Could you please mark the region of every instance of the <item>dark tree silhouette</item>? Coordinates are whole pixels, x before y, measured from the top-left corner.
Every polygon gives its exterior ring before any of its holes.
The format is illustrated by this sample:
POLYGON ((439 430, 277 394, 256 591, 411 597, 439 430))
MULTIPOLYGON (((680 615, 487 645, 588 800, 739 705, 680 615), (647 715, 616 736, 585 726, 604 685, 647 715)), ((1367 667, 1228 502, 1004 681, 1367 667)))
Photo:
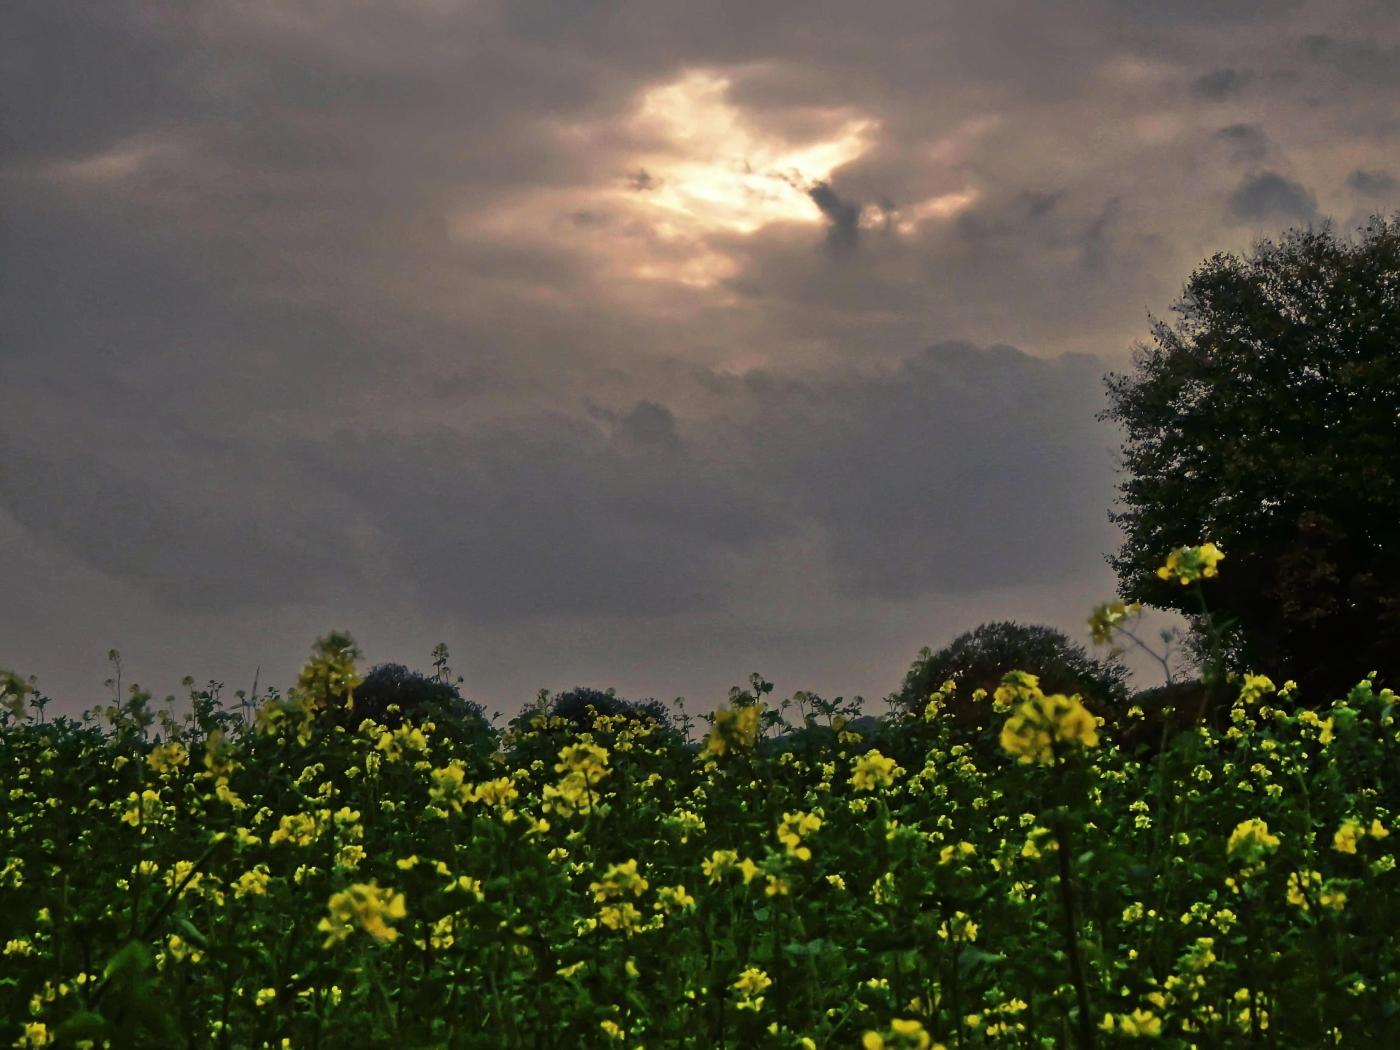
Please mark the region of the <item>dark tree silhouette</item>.
POLYGON ((349 728, 355 728, 367 717, 390 728, 396 728, 405 723, 418 724, 431 720, 437 731, 465 743, 489 749, 495 733, 481 705, 463 698, 454 684, 409 669, 400 663, 379 664, 369 671, 354 691, 354 703, 350 709, 338 704, 333 709, 338 719, 349 728))
POLYGON ((1218 577, 1203 588, 1209 606, 1235 624, 1226 637, 1227 664, 1298 681, 1302 700, 1322 704, 1374 669, 1390 684, 1400 678, 1400 219, 1373 217, 1355 241, 1339 240, 1329 227, 1287 232, 1278 243, 1263 241, 1245 258, 1218 253, 1193 272, 1177 305, 1178 324, 1155 323, 1150 343, 1134 347, 1134 373, 1106 377, 1111 406, 1103 415, 1124 428, 1123 469, 1118 510, 1110 517, 1124 529, 1124 546, 1111 559, 1123 598, 1179 611, 1201 626, 1197 591, 1162 581, 1153 572, 1172 548, 1212 540, 1226 552, 1218 577))
POLYGON ((1127 669, 1116 661, 1096 659, 1062 632, 1050 627, 1003 621, 984 624, 961 635, 935 653, 925 646, 908 671, 901 689, 888 699, 893 708, 921 713, 931 694, 952 677, 958 682, 955 698, 946 711, 960 729, 985 729, 990 715, 990 702, 974 702, 971 695, 980 688, 992 694, 1008 671, 1019 670, 1036 674, 1045 693, 1079 694, 1092 711, 1112 719, 1128 698, 1127 669))

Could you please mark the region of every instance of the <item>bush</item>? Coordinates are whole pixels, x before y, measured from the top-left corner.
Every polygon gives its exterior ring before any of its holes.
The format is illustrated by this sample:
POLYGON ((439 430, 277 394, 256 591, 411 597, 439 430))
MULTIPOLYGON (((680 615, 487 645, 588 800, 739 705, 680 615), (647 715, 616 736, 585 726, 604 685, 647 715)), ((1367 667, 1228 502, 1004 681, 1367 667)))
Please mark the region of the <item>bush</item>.
POLYGON ((592 729, 598 716, 619 717, 631 722, 649 719, 668 729, 672 727, 669 713, 664 704, 654 699, 642 701, 630 701, 617 697, 614 690, 602 691, 586 687, 577 687, 567 692, 556 694, 548 706, 548 714, 567 720, 577 733, 592 729))
POLYGON ((1045 693, 1079 694, 1094 713, 1113 721, 1129 697, 1126 667, 1116 661, 1096 659, 1062 632, 1047 626, 1000 621, 987 623, 961 635, 936 653, 925 647, 907 672, 903 686, 888 699, 893 709, 917 714, 946 680, 955 679, 958 686, 946 713, 958 728, 973 731, 985 728, 990 715, 990 702, 972 699, 978 689, 993 693, 1008 671, 1018 670, 1036 674, 1045 693))
POLYGON ((385 663, 372 668, 355 689, 353 706, 348 709, 340 705, 331 708, 337 721, 352 730, 368 718, 391 729, 397 728, 406 722, 417 726, 428 721, 434 722, 439 731, 465 745, 478 745, 488 751, 494 748, 495 730, 485 716, 482 706, 464 698, 454 684, 409 669, 398 663, 385 663))
POLYGON ((586 733, 608 745, 620 731, 631 731, 679 745, 683 742, 664 704, 654 699, 631 701, 618 697, 612 688, 606 691, 580 686, 551 696, 546 690, 541 690, 535 702, 510 721, 505 747, 515 761, 537 759, 552 763, 559 748, 586 733))
POLYGON ((1142 709, 1142 716, 1122 720, 1119 727, 1119 743, 1128 750, 1144 747, 1154 753, 1161 747, 1164 731, 1169 738, 1186 729, 1203 724, 1219 731, 1227 726, 1231 697, 1220 691, 1212 692, 1201 680, 1193 679, 1144 689, 1133 694, 1130 706, 1142 709))

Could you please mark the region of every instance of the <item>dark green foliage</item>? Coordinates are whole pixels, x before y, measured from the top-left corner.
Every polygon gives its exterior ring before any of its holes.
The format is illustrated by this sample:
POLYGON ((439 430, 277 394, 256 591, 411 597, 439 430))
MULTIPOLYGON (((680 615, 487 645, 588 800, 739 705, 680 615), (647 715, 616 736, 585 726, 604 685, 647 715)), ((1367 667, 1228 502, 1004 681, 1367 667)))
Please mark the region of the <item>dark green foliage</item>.
POLYGON ((586 687, 577 687, 567 692, 556 694, 546 709, 550 715, 568 720, 578 732, 590 729, 598 716, 621 717, 631 721, 650 719, 669 729, 671 725, 669 713, 664 704, 654 699, 642 701, 630 701, 617 697, 613 690, 603 691, 586 687))
POLYGON ((354 728, 367 718, 391 728, 396 728, 405 722, 417 724, 432 720, 439 732, 465 743, 478 743, 489 751, 494 745, 495 731, 485 716, 481 705, 463 698, 457 688, 449 682, 413 671, 401 664, 387 663, 374 667, 355 689, 353 707, 349 710, 339 706, 333 708, 338 719, 348 728, 354 728))
POLYGON ((1127 669, 1115 661, 1096 659, 1062 632, 1047 626, 1000 621, 984 624, 960 636, 936 653, 925 647, 909 669, 901 689, 888 699, 893 708, 921 713, 931 694, 951 678, 958 682, 955 698, 946 708, 948 716, 963 728, 980 728, 986 724, 990 713, 989 701, 975 702, 971 696, 978 688, 993 693, 1006 673, 1015 669, 1037 675, 1044 693, 1079 694, 1094 713, 1110 717, 1128 700, 1127 669))
POLYGON ((1221 730, 1227 727, 1230 702, 1226 691, 1210 690, 1201 680, 1193 680, 1165 684, 1142 690, 1132 696, 1131 705, 1141 708, 1143 713, 1140 718, 1122 719, 1117 726, 1119 743, 1130 752, 1143 746, 1155 753, 1165 739, 1171 739, 1181 732, 1202 724, 1221 730))
POLYGON ((534 703, 510 721, 504 744, 506 750, 518 761, 530 756, 552 764, 559 748, 587 732, 606 747, 621 730, 649 727, 657 733, 657 738, 679 747, 685 746, 682 735, 675 727, 664 704, 654 699, 631 701, 618 697, 612 688, 605 691, 581 686, 552 696, 545 690, 541 690, 534 703), (604 719, 610 720, 600 729, 599 722, 604 719))
POLYGON ((1213 540, 1227 555, 1219 577, 1203 588, 1212 613, 1234 622, 1224 654, 1236 669, 1268 667, 1275 679, 1294 678, 1313 703, 1331 699, 1372 669, 1390 683, 1400 677, 1400 443, 1400 222, 1373 217, 1356 242, 1341 241, 1329 229, 1288 232, 1277 244, 1265 240, 1246 258, 1217 253, 1193 273, 1175 310, 1178 324, 1155 323, 1151 344, 1134 347, 1135 373, 1107 377, 1111 406, 1103 415, 1124 430, 1120 510, 1110 516, 1124 529, 1124 545, 1111 562, 1119 576, 1121 597, 1199 617, 1197 590, 1159 581, 1153 573, 1172 548, 1213 540))

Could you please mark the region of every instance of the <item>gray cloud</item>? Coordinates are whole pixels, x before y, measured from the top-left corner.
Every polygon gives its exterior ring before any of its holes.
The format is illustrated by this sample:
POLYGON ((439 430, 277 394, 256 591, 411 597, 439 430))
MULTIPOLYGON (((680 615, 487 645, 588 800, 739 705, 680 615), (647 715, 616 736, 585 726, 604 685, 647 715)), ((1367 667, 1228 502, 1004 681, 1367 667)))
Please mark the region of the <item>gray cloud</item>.
POLYGON ((1092 565, 1107 538, 1102 509, 1111 492, 1105 438, 1092 417, 1101 405, 1102 361, 1086 355, 1043 361, 1010 348, 945 342, 894 368, 814 380, 756 371, 738 379, 703 370, 698 377, 719 400, 720 414, 685 438, 668 406, 644 400, 621 412, 590 406, 589 419, 558 414, 456 431, 440 428, 413 435, 361 431, 285 441, 220 466, 221 488, 198 485, 178 455, 161 477, 138 477, 91 457, 21 457, 0 490, 0 502, 22 523, 97 568, 140 585, 175 609, 215 603, 280 604, 345 593, 336 587, 373 584, 444 612, 487 621, 546 615, 652 616, 720 606, 732 598, 726 576, 757 543, 813 528, 826 537, 839 590, 891 598, 1063 579, 1092 565), (239 476, 264 497, 244 503, 239 476), (280 493, 275 515, 267 505, 269 489, 280 493))
POLYGON ((843 199, 825 182, 818 182, 808 190, 809 195, 827 221, 826 236, 826 247, 831 254, 838 257, 844 257, 854 252, 858 245, 859 223, 861 207, 858 203, 843 199))
POLYGON ((1380 197, 1392 194, 1400 184, 1394 175, 1384 171, 1361 169, 1357 169, 1348 174, 1346 182, 1347 186, 1362 195, 1370 197, 1380 197))
POLYGON ((1239 96, 1255 77, 1254 71, 1226 67, 1203 74, 1192 81, 1192 91, 1197 96, 1210 101, 1217 102, 1239 96))
POLYGON ((8 264, 0 289, 0 551, 17 599, 0 623, 0 659, 63 682, 101 681, 105 621, 144 648, 169 682, 217 649, 285 682, 306 635, 331 624, 356 625, 371 649, 469 635, 478 679, 512 704, 542 681, 615 671, 659 693, 725 686, 731 659, 818 671, 870 692, 859 672, 992 615, 1058 616, 1079 631, 1083 602, 1103 595, 1108 436, 1093 427, 1097 370, 1116 363, 1203 256, 1290 223, 1384 203, 1400 137, 1395 12, 1363 0, 1176 4, 1094 0, 1070 9, 1022 3, 840 5, 628 3, 166 3, 19 4, 0 35, 0 248, 8 264), (1063 572, 1035 548, 1041 528, 1061 546, 1063 572), (732 179, 745 163, 792 179, 732 179), (688 95, 687 74, 713 78, 688 95))
POLYGON ((243 607, 276 607, 311 592, 345 600, 361 577, 351 537, 335 524, 335 503, 290 502, 275 509, 234 482, 241 472, 232 462, 219 463, 218 483, 190 475, 157 477, 87 454, 55 455, 26 450, 11 439, 0 474, 0 505, 36 536, 63 549, 88 566, 133 583, 172 610, 189 612, 243 607))
POLYGON ((1265 156, 1269 148, 1269 140, 1267 134, 1257 125, 1245 123, 1237 123, 1219 129, 1216 133, 1217 138, 1228 146, 1236 160, 1257 161, 1265 156))
POLYGON ((1238 218, 1248 220, 1284 220, 1295 219, 1307 221, 1315 217, 1317 210, 1316 196, 1300 183, 1273 172, 1264 172, 1244 179, 1229 196, 1228 205, 1231 214, 1238 218))

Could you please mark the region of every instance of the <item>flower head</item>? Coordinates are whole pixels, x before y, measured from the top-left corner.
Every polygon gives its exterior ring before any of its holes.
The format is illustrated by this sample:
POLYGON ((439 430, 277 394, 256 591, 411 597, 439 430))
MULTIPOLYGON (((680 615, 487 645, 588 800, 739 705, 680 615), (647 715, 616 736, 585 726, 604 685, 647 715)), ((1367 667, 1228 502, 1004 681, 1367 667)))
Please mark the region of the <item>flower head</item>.
POLYGON ((347 890, 332 895, 328 904, 329 915, 320 921, 318 928, 327 934, 323 947, 328 947, 345 939, 358 927, 379 942, 393 942, 397 937, 397 931, 385 921, 401 919, 406 915, 404 895, 387 888, 380 888, 374 880, 368 883, 351 885, 347 890))
POLYGON ((997 691, 997 700, 1003 704, 1019 698, 1019 705, 1003 725, 1000 737, 1001 747, 1023 763, 1051 764, 1067 747, 1093 748, 1098 744, 1097 721, 1076 696, 1044 695, 1034 676, 1011 672, 997 691))
POLYGON ((1180 547, 1170 553, 1165 563, 1157 571, 1158 577, 1164 580, 1175 580, 1184 586, 1203 578, 1212 578, 1218 574, 1217 565, 1224 557, 1224 553, 1213 543, 1208 542, 1196 547, 1180 547))

